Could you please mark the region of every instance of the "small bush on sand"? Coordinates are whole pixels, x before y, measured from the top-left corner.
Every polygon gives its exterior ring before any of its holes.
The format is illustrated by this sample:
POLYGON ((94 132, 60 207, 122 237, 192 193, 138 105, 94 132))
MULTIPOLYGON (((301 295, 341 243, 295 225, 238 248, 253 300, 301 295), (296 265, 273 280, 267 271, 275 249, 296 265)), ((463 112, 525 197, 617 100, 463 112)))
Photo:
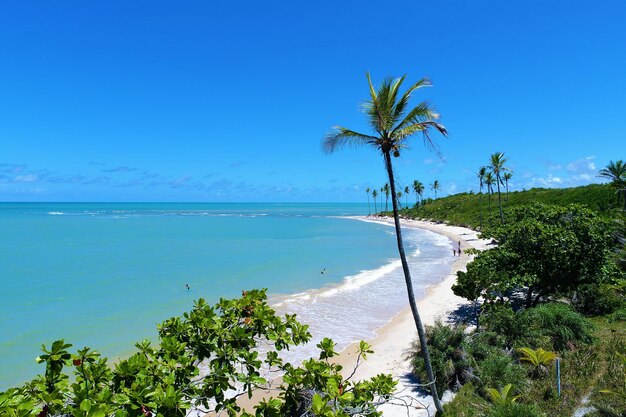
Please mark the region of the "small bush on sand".
MULTIPOLYGON (((446 389, 457 389, 471 377, 469 356, 465 350, 465 344, 466 336, 462 327, 452 327, 444 325, 440 322, 436 322, 434 326, 427 326, 426 331, 432 366, 436 380, 436 386, 440 396, 446 389)), ((415 341, 409 353, 411 359, 413 374, 423 382, 428 381, 423 359, 421 353, 419 341, 415 341)))

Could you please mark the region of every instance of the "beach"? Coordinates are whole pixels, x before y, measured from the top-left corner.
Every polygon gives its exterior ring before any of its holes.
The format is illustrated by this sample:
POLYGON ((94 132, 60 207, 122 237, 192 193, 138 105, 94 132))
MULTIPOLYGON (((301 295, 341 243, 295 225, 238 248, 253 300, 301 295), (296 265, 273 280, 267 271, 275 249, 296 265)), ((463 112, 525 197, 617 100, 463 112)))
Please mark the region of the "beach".
MULTIPOLYGON (((391 374, 398 382, 395 399, 381 408, 385 416, 398 417, 403 416, 418 417, 434 415, 434 407, 431 398, 418 390, 417 381, 411 378, 410 362, 406 357, 406 353, 418 335, 407 300, 406 307, 386 324, 376 330, 376 337, 368 341, 374 353, 367 356, 367 361, 362 362, 351 379, 355 381, 372 377, 380 373, 391 374)), ((473 257, 464 252, 452 265, 450 273, 444 280, 427 288, 426 294, 418 299, 418 308, 424 325, 432 325, 437 319, 448 323, 463 320, 454 313, 462 306, 467 304, 467 300, 455 295, 451 288, 456 281, 456 272, 464 270, 473 257)), ((406 220, 402 219, 402 228, 418 228, 446 236, 456 245, 460 240, 462 249, 474 248, 481 250, 488 248, 489 241, 479 239, 476 231, 466 228, 417 220, 406 220)), ((357 343, 353 343, 342 351, 336 361, 343 366, 346 376, 352 373, 356 361, 357 343)), ((268 391, 258 390, 252 399, 242 399, 241 405, 250 411, 253 405, 263 398, 276 394, 268 391)), ((393 219, 376 217, 375 221, 393 224, 393 219)), ((445 394, 443 400, 451 398, 450 393, 445 394)), ((277 386, 276 380, 271 386, 277 386)))

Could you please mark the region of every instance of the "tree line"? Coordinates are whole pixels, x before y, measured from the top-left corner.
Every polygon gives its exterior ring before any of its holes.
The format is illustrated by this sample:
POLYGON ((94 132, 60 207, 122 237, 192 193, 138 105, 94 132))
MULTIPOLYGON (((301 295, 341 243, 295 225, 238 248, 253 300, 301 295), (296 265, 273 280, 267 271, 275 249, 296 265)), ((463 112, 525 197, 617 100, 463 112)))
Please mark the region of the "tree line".
MULTIPOLYGON (((388 212, 388 202, 391 193, 389 183, 386 183, 379 189, 367 187, 365 190, 367 196, 368 206, 368 216, 372 215, 370 199, 370 195, 374 201, 374 214, 379 214, 377 197, 380 195, 381 199, 380 204, 380 212, 388 212), (384 195, 385 201, 385 207, 383 211, 382 199, 384 195)), ((415 196, 415 206, 418 206, 424 203, 423 197, 425 190, 424 184, 418 180, 414 180, 411 186, 398 186, 399 191, 396 192, 397 201, 401 207, 402 197, 405 198, 404 210, 409 208, 408 198, 412 192, 415 196)), ((432 184, 430 184, 430 188, 434 193, 436 200, 437 196, 437 192, 442 188, 438 180, 434 180, 432 184)))

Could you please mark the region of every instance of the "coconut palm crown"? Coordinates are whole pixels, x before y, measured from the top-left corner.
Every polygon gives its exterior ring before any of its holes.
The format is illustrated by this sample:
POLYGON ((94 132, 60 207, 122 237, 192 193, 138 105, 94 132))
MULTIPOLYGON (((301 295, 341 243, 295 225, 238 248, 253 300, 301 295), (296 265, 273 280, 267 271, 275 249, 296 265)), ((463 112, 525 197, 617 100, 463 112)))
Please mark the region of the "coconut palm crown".
POLYGON ((611 180, 611 185, 617 189, 618 203, 619 205, 620 195, 623 195, 624 201, 624 210, 626 210, 626 164, 623 160, 619 160, 615 162, 611 160, 608 165, 604 168, 599 171, 598 176, 611 180))
POLYGON ((501 198, 500 185, 503 184, 502 175, 506 172, 510 170, 504 166, 507 161, 502 152, 497 152, 491 155, 490 160, 489 168, 495 176, 497 188, 498 196, 498 201, 501 223, 504 224, 504 218, 502 208, 501 198))
POLYGON ((418 180, 414 180, 413 185, 413 190, 416 195, 416 206, 418 203, 418 195, 420 199, 425 189, 425 188, 422 182, 418 180))
POLYGON ((403 269, 409 302, 418 333, 424 361, 435 406, 438 412, 444 412, 435 387, 426 337, 415 299, 411 277, 404 249, 398 212, 398 204, 391 156, 399 157, 402 151, 408 147, 408 140, 417 135, 421 135, 426 145, 438 152, 438 148, 430 136, 431 129, 447 136, 446 128, 435 120, 440 117, 428 103, 422 102, 412 108, 408 106, 413 93, 422 88, 431 85, 427 79, 422 79, 409 87, 403 94, 399 93, 406 76, 395 79, 385 79, 378 89, 374 88, 369 73, 366 73, 370 97, 362 106, 372 130, 371 134, 361 133, 338 125, 323 140, 322 147, 325 152, 330 153, 347 145, 356 146, 370 146, 378 150, 383 157, 389 180, 398 250, 403 269))

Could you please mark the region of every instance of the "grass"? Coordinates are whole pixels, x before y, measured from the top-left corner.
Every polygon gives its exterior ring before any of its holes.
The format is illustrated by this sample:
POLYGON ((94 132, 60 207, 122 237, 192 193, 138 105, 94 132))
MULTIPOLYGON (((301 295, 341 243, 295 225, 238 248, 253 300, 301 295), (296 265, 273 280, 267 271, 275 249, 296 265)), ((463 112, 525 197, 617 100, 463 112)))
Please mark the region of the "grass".
MULTIPOLYGON (((542 415, 552 417, 571 417, 578 407, 593 405, 598 409, 593 417, 620 416, 626 415, 626 389, 624 385, 626 369, 620 364, 616 352, 626 353, 626 321, 610 321, 607 316, 592 318, 594 325, 594 344, 560 352, 561 364, 561 397, 557 396, 555 367, 551 366, 547 375, 533 378, 529 374, 526 387, 521 393, 520 402, 534 405, 542 415), (599 393, 600 389, 609 389, 621 392, 623 396, 599 393), (582 403, 586 397, 588 404, 582 403)), ((490 404, 479 396, 474 386, 469 384, 461 388, 453 400, 445 406, 445 416, 457 416, 468 417, 488 415, 490 404)))

